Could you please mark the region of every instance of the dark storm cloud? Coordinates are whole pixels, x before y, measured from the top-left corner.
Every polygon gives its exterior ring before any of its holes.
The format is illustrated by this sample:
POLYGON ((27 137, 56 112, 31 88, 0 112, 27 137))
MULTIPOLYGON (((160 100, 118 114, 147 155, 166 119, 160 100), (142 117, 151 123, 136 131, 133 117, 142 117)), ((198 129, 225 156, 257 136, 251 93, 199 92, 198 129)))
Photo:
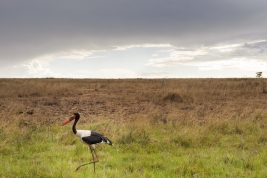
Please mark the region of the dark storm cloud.
POLYGON ((94 50, 111 48, 117 46, 150 43, 156 43, 160 44, 165 43, 180 46, 187 46, 210 45, 232 41, 258 39, 266 39, 267 35, 266 31, 267 27, 266 21, 267 13, 267 1, 263 0, 226 0, 222 1, 206 0, 166 0, 162 1, 148 0, 136 0, 132 1, 122 0, 103 0, 99 1, 79 0, 75 1, 71 0, 57 1, 48 0, 44 1, 22 0, 1 0, 0 5, 0 58, 1 62, 21 61, 33 58, 37 56, 60 51, 66 51, 70 49, 81 49, 94 50))

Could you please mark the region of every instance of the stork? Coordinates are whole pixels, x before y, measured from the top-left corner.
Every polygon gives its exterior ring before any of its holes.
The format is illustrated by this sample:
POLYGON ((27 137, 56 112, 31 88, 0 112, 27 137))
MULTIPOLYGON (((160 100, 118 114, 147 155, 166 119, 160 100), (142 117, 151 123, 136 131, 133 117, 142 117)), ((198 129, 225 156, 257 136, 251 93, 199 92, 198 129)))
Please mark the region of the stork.
POLYGON ((80 114, 78 113, 74 113, 70 118, 65 121, 62 125, 63 126, 67 124, 73 120, 75 120, 73 125, 72 128, 73 133, 80 137, 82 139, 83 143, 87 144, 89 146, 92 156, 93 161, 79 166, 80 167, 77 167, 76 171, 81 167, 90 164, 94 163, 94 173, 95 171, 95 163, 99 162, 99 159, 96 152, 95 145, 101 143, 103 143, 108 144, 112 146, 112 142, 106 137, 99 133, 89 130, 76 130, 76 125, 80 118, 80 114))

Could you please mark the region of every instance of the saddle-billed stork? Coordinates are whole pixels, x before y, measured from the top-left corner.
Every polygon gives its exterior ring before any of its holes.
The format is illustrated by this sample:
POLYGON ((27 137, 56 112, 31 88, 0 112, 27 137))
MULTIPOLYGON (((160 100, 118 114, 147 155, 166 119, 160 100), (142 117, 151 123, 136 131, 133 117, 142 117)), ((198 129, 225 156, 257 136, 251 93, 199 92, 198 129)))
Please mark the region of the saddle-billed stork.
POLYGON ((80 137, 84 143, 88 145, 90 149, 92 156, 93 161, 89 163, 84 164, 78 167, 77 167, 76 171, 81 167, 89 164, 94 163, 94 172, 95 170, 95 163, 99 161, 95 148, 95 145, 100 143, 104 143, 108 144, 112 146, 112 142, 106 137, 99 133, 89 130, 76 130, 76 125, 80 118, 80 114, 78 113, 74 113, 70 118, 65 121, 62 125, 63 126, 67 124, 73 120, 75 120, 73 125, 72 127, 73 133, 80 137))

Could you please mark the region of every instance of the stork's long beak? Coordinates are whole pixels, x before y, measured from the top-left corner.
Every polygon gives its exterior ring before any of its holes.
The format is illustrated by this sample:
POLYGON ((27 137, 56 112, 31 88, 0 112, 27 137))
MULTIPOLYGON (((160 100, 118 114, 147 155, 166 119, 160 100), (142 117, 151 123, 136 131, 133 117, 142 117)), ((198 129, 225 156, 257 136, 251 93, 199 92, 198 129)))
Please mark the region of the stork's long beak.
POLYGON ((62 124, 61 126, 63 126, 67 124, 73 120, 74 120, 74 119, 73 115, 72 117, 68 119, 63 123, 62 124))

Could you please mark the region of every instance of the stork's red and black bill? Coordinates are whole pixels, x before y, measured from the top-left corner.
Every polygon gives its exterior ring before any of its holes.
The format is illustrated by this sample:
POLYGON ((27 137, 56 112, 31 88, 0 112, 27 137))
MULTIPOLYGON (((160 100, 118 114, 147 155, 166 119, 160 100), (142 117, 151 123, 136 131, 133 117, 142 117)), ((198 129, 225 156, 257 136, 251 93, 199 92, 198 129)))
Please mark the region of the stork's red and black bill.
POLYGON ((72 117, 68 119, 63 123, 62 124, 61 126, 63 126, 67 124, 76 118, 75 117, 74 114, 72 117))

